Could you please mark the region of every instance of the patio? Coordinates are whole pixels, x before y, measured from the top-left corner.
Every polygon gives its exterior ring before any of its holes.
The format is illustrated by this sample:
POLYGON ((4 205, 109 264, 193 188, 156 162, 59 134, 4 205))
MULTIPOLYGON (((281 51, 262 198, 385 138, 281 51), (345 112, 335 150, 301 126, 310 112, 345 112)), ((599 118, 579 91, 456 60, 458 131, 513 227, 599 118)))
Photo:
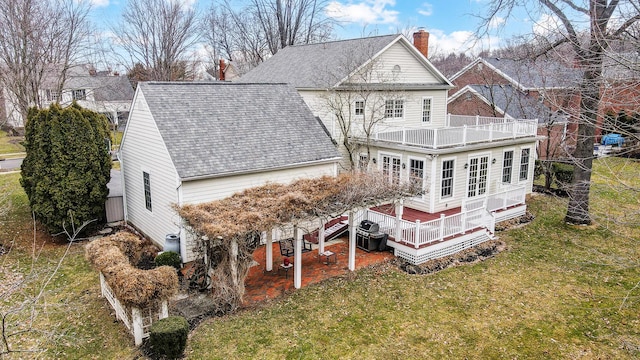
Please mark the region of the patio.
MULTIPOLYGON (((283 261, 279 251, 278 244, 272 243, 274 258, 274 266, 271 272, 265 271, 266 251, 266 246, 261 246, 254 252, 253 257, 257 265, 251 267, 245 282, 245 292, 242 307, 252 307, 265 300, 276 298, 294 289, 293 268, 287 277, 283 271, 278 271, 280 265, 283 261)), ((315 246, 313 251, 302 254, 302 287, 317 283, 330 278, 348 274, 348 236, 344 236, 325 243, 325 250, 331 251, 337 254, 337 263, 326 264, 318 260, 318 252, 315 246)), ((356 249, 356 269, 362 268, 387 261, 394 258, 392 251, 376 252, 366 252, 360 249, 356 249)))

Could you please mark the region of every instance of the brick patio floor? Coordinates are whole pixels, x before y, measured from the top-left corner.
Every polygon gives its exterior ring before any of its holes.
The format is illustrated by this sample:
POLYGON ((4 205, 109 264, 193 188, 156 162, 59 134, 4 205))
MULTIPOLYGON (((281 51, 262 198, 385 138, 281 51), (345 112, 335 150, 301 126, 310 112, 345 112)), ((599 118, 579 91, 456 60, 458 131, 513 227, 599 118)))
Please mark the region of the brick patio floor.
MULTIPOLYGON (((264 300, 276 298, 283 295, 286 291, 294 290, 293 277, 293 267, 289 272, 287 278, 284 271, 278 272, 278 268, 283 261, 278 244, 273 243, 273 270, 269 272, 265 271, 266 255, 266 246, 259 247, 254 253, 254 259, 258 264, 250 268, 249 273, 245 281, 244 307, 251 307, 264 300)), ((337 263, 326 264, 318 260, 317 249, 302 254, 302 287, 348 273, 348 237, 345 236, 332 241, 325 246, 325 250, 337 253, 337 263)), ((395 257, 391 251, 368 253, 356 247, 356 270, 368 266, 386 261, 395 257)))

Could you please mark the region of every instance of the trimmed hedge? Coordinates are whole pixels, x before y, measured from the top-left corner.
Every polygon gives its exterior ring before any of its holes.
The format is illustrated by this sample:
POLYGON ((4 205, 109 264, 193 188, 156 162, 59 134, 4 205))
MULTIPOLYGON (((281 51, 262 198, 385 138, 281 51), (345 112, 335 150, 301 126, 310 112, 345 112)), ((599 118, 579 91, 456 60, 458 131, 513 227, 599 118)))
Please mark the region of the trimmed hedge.
POLYGON ((151 349, 155 358, 177 359, 182 356, 186 345, 189 329, 188 321, 184 317, 178 316, 171 316, 155 322, 151 325, 149 341, 151 349))
POLYGON ((559 163, 552 163, 552 170, 554 175, 554 179, 556 184, 559 188, 563 189, 567 186, 572 183, 573 180, 574 166, 569 164, 559 163))
POLYGON ((173 251, 166 251, 159 254, 155 257, 154 262, 157 266, 171 266, 179 270, 181 266, 181 258, 179 254, 173 251))

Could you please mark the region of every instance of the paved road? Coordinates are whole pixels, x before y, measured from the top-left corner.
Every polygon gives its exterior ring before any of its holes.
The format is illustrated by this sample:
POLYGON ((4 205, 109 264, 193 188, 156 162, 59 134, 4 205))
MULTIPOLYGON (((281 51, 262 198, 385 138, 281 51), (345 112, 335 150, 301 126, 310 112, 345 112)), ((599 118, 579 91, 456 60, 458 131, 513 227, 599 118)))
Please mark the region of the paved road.
POLYGON ((5 170, 19 170, 23 160, 22 158, 19 158, 15 159, 8 159, 0 161, 0 169, 5 170))

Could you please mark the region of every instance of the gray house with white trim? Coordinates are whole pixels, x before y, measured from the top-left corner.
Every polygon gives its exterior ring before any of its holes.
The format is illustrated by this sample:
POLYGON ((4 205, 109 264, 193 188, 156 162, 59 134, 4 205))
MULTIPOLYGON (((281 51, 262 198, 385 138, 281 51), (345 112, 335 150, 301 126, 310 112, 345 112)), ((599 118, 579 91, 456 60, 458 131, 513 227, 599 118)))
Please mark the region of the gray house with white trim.
POLYGON ((314 116, 293 87, 283 84, 243 84, 216 82, 204 83, 161 82, 147 82, 138 84, 120 151, 124 190, 125 220, 157 244, 163 246, 167 234, 181 234, 180 251, 184 262, 193 260, 192 243, 184 231, 180 218, 172 209, 172 205, 203 203, 224 198, 248 188, 263 185, 268 182, 287 183, 302 178, 311 178, 336 174, 340 156, 319 120, 314 116))

